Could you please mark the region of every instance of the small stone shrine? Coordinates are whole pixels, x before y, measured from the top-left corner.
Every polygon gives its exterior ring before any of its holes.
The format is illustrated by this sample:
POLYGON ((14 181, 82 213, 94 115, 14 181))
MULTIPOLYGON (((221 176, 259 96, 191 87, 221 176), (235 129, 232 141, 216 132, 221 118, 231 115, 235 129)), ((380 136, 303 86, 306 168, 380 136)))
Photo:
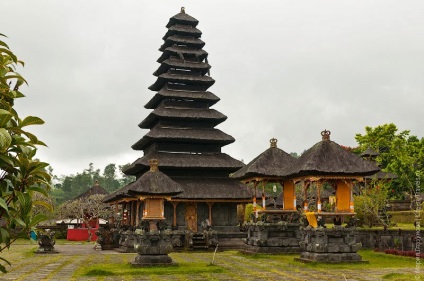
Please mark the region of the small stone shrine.
POLYGON ((172 251, 172 232, 167 226, 164 215, 164 200, 170 200, 171 196, 181 193, 182 189, 180 185, 158 170, 158 162, 155 158, 149 161, 150 165, 150 171, 143 174, 128 190, 129 193, 145 202, 144 206, 143 215, 141 219, 141 229, 135 230, 135 241, 134 248, 138 254, 132 264, 136 266, 169 265, 173 264, 172 258, 167 255, 172 251))
POLYGON ((340 262, 362 262, 362 257, 356 252, 361 249, 361 243, 356 242, 355 217, 352 192, 354 182, 362 182, 365 176, 372 175, 380 170, 377 166, 344 149, 330 139, 330 131, 325 130, 321 132, 322 140, 306 151, 302 155, 287 172, 287 177, 294 183, 300 184, 303 192, 304 213, 308 226, 301 227, 302 238, 300 244, 302 252, 298 260, 307 262, 313 261, 333 263, 340 262), (321 192, 324 187, 335 190, 335 202, 327 204, 324 210, 321 200, 321 192), (333 218, 334 228, 327 228, 325 224, 327 218, 333 218), (341 225, 347 222, 345 226, 341 225))
POLYGON ((54 237, 55 233, 54 231, 47 230, 44 233, 38 232, 37 235, 39 247, 35 253, 38 254, 51 254, 58 253, 58 251, 54 248, 55 242, 56 242, 54 237))
POLYGON ((251 222, 246 222, 244 227, 247 227, 248 237, 243 240, 245 244, 244 252, 251 253, 281 253, 300 252, 299 244, 300 238, 299 225, 299 215, 296 209, 295 187, 293 183, 286 180, 284 174, 286 169, 294 163, 295 158, 277 147, 277 139, 271 139, 269 148, 240 170, 234 173, 231 177, 238 179, 244 183, 253 185, 253 217, 251 222), (266 196, 264 188, 267 183, 274 184, 274 207, 266 207, 266 196), (262 210, 258 210, 256 201, 258 185, 262 187, 262 210), (276 196, 281 196, 282 208, 277 208, 276 203, 280 199, 276 196), (277 195, 277 185, 281 186, 282 192, 277 195))

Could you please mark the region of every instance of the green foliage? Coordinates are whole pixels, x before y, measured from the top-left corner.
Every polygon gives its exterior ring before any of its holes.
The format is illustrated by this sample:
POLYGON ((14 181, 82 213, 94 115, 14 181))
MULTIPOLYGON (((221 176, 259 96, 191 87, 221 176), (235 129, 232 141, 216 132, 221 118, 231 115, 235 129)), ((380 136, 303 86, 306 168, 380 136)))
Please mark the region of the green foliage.
MULTIPOLYGON (((126 185, 135 180, 135 177, 122 174, 118 176, 116 169, 116 164, 110 163, 104 169, 102 176, 99 169, 95 169, 93 163, 90 163, 88 169, 84 169, 82 172, 75 175, 67 175, 57 179, 57 183, 51 194, 55 200, 56 204, 60 205, 66 201, 71 200, 80 194, 86 191, 93 186, 96 181, 108 192, 112 192, 126 185)), ((119 165, 119 171, 130 164, 119 165)))
MULTIPOLYGON (((33 212, 33 205, 42 206, 50 210, 51 206, 43 200, 33 200, 35 193, 43 197, 47 196, 51 178, 46 169, 48 164, 35 159, 36 145, 46 145, 34 135, 26 130, 27 126, 44 124, 43 120, 34 116, 20 117, 14 107, 15 99, 25 97, 18 89, 27 81, 15 70, 19 64, 23 66, 23 62, 18 60, 6 43, 0 40, 0 77, 0 200, 0 242, 1 246, 0 252, 9 247, 19 233, 26 232, 45 219, 45 215, 33 212)), ((5 266, 0 263, 0 271, 6 272, 5 266)), ((5 259, 0 258, 3 262, 8 263, 5 259)))
MULTIPOLYGON (((383 171, 390 172, 395 174, 399 177, 392 182, 392 188, 394 192, 390 197, 401 198, 406 194, 411 197, 415 195, 416 190, 418 189, 415 185, 416 179, 424 174, 424 138, 419 139, 417 136, 409 136, 410 132, 406 130, 398 133, 397 127, 392 123, 378 126, 374 128, 368 127, 365 128, 366 133, 364 135, 356 134, 355 138, 359 145, 355 152, 359 153, 364 151, 370 147, 380 153, 376 160, 380 165, 383 171)), ((424 183, 422 180, 420 189, 424 190, 424 183)))
POLYGON ((390 188, 390 184, 386 182, 378 181, 373 181, 367 185, 360 195, 354 196, 354 201, 355 211, 360 224, 364 224, 370 227, 377 225, 385 225, 387 222, 386 212, 385 212, 388 201, 388 196, 390 188))

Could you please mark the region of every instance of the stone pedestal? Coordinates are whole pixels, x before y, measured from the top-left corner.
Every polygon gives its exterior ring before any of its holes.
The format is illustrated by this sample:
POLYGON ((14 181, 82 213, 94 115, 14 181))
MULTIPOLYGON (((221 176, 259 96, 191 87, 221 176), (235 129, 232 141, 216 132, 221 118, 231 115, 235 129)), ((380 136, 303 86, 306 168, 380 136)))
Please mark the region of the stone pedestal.
POLYGON ((295 259, 304 262, 314 262, 335 263, 346 262, 344 263, 365 262, 357 252, 362 247, 361 243, 356 242, 356 228, 347 228, 340 226, 336 226, 332 228, 322 228, 324 227, 314 228, 309 226, 301 229, 302 238, 300 244, 302 251, 300 258, 295 259))
POLYGON ((113 239, 113 235, 116 230, 114 229, 110 229, 102 227, 100 227, 96 233, 97 237, 98 235, 97 243, 100 244, 102 250, 111 250, 115 248, 115 244, 113 239))
POLYGON ((135 259, 132 265, 137 266, 145 266, 168 265, 175 265, 172 260, 168 255, 173 249, 171 241, 172 233, 166 230, 162 231, 157 230, 153 231, 145 232, 141 230, 137 230, 136 235, 136 243, 134 247, 138 254, 135 259))
POLYGON ((120 235, 119 246, 119 247, 118 251, 127 253, 131 253, 135 252, 134 245, 135 241, 136 243, 136 239, 134 233, 135 232, 131 229, 127 229, 129 230, 121 231, 120 235))
POLYGON ((278 222, 267 223, 260 221, 256 223, 247 223, 246 225, 248 233, 248 237, 243 239, 243 240, 246 245, 243 252, 248 253, 299 253, 300 251, 299 243, 300 239, 300 229, 299 231, 300 224, 296 222, 291 223, 282 221, 278 222))

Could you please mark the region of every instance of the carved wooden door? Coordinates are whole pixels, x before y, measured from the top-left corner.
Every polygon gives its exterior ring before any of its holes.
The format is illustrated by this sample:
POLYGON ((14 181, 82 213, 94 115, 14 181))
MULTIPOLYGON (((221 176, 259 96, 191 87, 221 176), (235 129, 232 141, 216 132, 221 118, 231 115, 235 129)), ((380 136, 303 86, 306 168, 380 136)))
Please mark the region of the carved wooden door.
POLYGON ((188 230, 190 230, 193 232, 197 232, 197 214, 196 205, 193 203, 190 203, 186 204, 185 216, 185 220, 187 225, 188 230))

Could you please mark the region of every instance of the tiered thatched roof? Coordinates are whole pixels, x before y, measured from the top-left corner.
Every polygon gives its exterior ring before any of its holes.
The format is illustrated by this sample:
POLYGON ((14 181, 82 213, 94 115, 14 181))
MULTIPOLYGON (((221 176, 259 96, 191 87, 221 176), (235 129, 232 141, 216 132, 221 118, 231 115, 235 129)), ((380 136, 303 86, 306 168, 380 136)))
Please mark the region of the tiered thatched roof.
POLYGON ((168 31, 163 38, 164 42, 160 49, 163 53, 158 60, 160 66, 153 74, 158 78, 148 89, 157 92, 147 104, 145 108, 154 110, 138 125, 142 128, 150 131, 131 147, 136 150, 143 150, 144 156, 138 159, 125 169, 124 173, 136 176, 138 180, 107 198, 110 202, 125 196, 131 196, 131 190, 137 189, 137 184, 149 169, 149 159, 157 159, 160 164, 160 170, 174 181, 181 185, 183 192, 175 197, 190 199, 250 199, 250 193, 245 186, 227 176, 245 165, 243 163, 221 152, 221 147, 234 142, 234 138, 214 127, 228 119, 225 115, 210 107, 219 101, 219 97, 206 90, 216 82, 209 74, 211 67, 207 60, 208 53, 203 48, 205 44, 200 38, 202 34, 200 30, 196 28, 198 21, 185 13, 183 8, 180 13, 172 17, 167 24, 168 31))

